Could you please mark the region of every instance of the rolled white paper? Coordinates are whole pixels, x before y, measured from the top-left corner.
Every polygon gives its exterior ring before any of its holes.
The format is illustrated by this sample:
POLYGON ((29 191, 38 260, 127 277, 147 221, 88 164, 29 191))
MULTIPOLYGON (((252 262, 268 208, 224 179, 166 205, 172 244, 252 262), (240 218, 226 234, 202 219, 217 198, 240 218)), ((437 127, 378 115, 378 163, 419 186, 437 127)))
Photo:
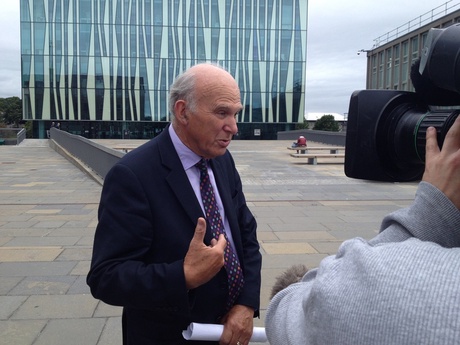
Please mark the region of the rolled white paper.
MULTIPOLYGON (((191 323, 186 330, 182 331, 183 337, 187 340, 212 341, 219 341, 223 331, 223 325, 213 324, 191 323)), ((254 327, 252 336, 250 340, 252 342, 266 342, 267 339, 264 327, 254 327)))

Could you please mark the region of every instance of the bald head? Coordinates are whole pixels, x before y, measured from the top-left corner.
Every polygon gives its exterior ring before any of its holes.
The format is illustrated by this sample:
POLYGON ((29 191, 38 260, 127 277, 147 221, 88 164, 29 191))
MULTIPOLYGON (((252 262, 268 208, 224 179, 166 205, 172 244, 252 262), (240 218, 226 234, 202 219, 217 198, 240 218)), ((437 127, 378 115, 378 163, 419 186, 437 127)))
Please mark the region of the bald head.
POLYGON ((170 96, 170 110, 172 117, 172 125, 180 140, 191 150, 201 157, 212 158, 224 154, 232 138, 238 131, 237 125, 238 115, 243 108, 240 98, 240 91, 234 78, 224 69, 215 65, 206 63, 193 66, 177 78, 171 87, 170 96))
POLYGON ((185 100, 191 109, 195 109, 200 97, 205 96, 206 90, 212 90, 214 86, 218 86, 223 84, 232 85, 238 89, 238 86, 233 76, 220 65, 213 63, 201 63, 191 67, 176 78, 170 88, 169 105, 169 110, 174 122, 175 110, 174 111, 175 103, 179 100, 185 100))

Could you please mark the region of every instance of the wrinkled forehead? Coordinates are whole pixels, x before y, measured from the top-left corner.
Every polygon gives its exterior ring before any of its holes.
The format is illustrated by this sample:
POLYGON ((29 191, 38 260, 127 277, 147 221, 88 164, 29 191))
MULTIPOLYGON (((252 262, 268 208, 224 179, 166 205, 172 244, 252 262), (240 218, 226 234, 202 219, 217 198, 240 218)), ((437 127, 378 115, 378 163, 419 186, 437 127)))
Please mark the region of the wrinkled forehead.
POLYGON ((240 90, 238 85, 234 78, 231 75, 224 71, 217 73, 203 74, 197 79, 196 88, 198 90, 204 95, 221 94, 226 97, 230 98, 239 102, 240 98, 240 90))

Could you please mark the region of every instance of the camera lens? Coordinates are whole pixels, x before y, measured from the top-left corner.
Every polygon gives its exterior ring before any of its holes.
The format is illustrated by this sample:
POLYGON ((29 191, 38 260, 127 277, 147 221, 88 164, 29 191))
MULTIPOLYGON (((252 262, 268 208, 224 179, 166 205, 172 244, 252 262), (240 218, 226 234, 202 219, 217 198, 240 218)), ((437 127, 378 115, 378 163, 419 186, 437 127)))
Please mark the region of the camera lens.
POLYGON ((428 127, 435 127, 437 131, 437 136, 439 147, 441 148, 447 133, 460 112, 460 110, 432 110, 422 105, 412 102, 400 104, 392 109, 390 113, 382 119, 383 123, 380 131, 377 149, 382 159, 383 167, 388 175, 399 181, 408 181, 420 179, 424 170, 426 135, 428 127))
POLYGON ((426 136, 427 129, 431 126, 436 128, 438 143, 441 148, 448 131, 460 113, 460 107, 435 106, 427 104, 422 96, 413 92, 390 90, 361 90, 353 93, 350 102, 347 127, 345 162, 345 173, 348 177, 380 181, 403 182, 420 180, 424 171, 426 136))
POLYGON ((447 111, 437 110, 426 114, 422 119, 419 125, 417 130, 416 141, 416 148, 418 155, 419 159, 424 162, 425 161, 426 145, 426 134, 427 128, 431 126, 437 128, 437 139, 439 147, 442 148, 443 143, 448 131, 453 124, 460 112, 460 110, 452 111, 447 111))

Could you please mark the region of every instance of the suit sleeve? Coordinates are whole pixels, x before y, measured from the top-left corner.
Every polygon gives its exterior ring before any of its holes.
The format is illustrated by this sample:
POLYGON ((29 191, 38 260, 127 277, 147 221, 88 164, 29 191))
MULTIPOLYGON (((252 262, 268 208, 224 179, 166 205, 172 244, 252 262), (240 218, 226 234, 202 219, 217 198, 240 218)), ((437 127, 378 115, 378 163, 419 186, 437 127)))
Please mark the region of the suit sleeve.
POLYGON ((99 220, 95 236, 91 268, 87 278, 88 284, 94 297, 112 305, 123 306, 138 309, 146 309, 163 313, 168 312, 188 314, 189 310, 187 291, 185 289, 185 279, 183 271, 183 259, 161 263, 156 263, 149 256, 155 241, 155 232, 151 229, 154 222, 147 195, 145 190, 135 174, 127 167, 121 164, 116 164, 106 177, 102 192, 98 216, 99 220))
POLYGON ((401 209, 390 214, 384 218, 381 227, 381 234, 370 243, 388 242, 391 241, 400 241, 412 237, 425 241, 433 242, 447 248, 460 247, 460 224, 458 220, 459 209, 439 190, 435 186, 423 181, 419 184, 414 203, 411 207, 401 209))

